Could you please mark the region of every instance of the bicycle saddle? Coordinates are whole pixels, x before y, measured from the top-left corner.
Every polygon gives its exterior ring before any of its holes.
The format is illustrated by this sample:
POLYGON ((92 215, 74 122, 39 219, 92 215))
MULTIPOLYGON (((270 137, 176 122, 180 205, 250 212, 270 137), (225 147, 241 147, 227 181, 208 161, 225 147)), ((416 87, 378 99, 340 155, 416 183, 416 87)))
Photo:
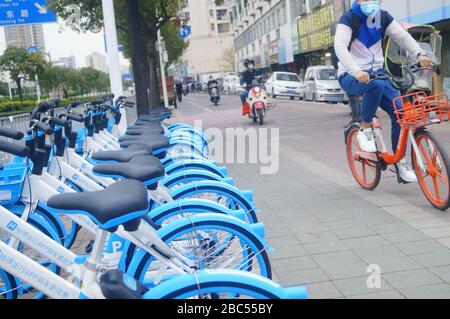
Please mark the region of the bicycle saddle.
POLYGON ((131 146, 124 150, 110 151, 99 151, 93 154, 92 159, 98 161, 108 161, 125 162, 129 162, 133 158, 139 155, 147 155, 152 154, 152 149, 150 149, 145 145, 136 145, 131 146))
POLYGON ((142 183, 134 180, 125 180, 111 185, 103 190, 94 192, 72 193, 54 195, 48 200, 47 205, 52 208, 65 211, 69 214, 84 214, 90 217, 101 229, 105 229, 111 231, 115 231, 119 225, 123 225, 127 231, 135 231, 139 225, 140 217, 147 213, 149 207, 147 190, 142 183))
POLYGON ((131 136, 125 135, 119 138, 120 146, 126 148, 134 144, 143 144, 149 147, 157 153, 170 147, 170 141, 166 136, 162 135, 154 135, 148 136, 144 135, 140 136, 131 136))
POLYGON ((156 127, 151 126, 147 127, 148 126, 143 126, 139 127, 130 128, 126 131, 126 135, 146 135, 157 134, 161 135, 165 133, 163 128, 160 126, 154 126, 156 127))
POLYGON ((137 155, 127 162, 121 163, 99 163, 94 166, 93 171, 98 174, 109 176, 118 177, 124 179, 133 179, 142 182, 147 186, 154 186, 165 174, 164 168, 159 159, 151 155, 137 155))
POLYGON ((151 121, 147 120, 140 120, 138 119, 134 124, 133 126, 151 126, 160 125, 161 121, 160 119, 155 119, 151 121))

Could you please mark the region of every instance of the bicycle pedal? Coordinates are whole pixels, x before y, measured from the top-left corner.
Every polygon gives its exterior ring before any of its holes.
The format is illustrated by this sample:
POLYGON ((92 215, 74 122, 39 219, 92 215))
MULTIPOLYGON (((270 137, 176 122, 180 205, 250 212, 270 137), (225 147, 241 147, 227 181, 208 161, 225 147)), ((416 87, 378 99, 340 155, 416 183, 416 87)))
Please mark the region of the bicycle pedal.
POLYGON ((87 246, 85 248, 85 252, 89 254, 92 251, 94 243, 94 240, 91 240, 87 246))

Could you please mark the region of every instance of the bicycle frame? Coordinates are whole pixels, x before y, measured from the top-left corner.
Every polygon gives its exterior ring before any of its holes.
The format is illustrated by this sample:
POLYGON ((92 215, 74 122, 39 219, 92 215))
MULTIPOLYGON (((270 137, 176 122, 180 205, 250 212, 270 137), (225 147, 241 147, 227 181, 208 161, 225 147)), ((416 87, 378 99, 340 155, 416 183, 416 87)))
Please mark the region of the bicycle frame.
POLYGON ((374 119, 373 125, 375 138, 377 147, 379 148, 378 155, 374 153, 369 153, 361 151, 359 155, 360 157, 376 162, 380 159, 386 164, 389 165, 397 164, 404 158, 409 140, 411 140, 412 147, 417 159, 420 169, 424 172, 426 172, 426 168, 421 154, 418 146, 415 140, 414 135, 414 131, 411 129, 402 127, 399 140, 397 149, 395 153, 390 153, 387 149, 387 147, 383 137, 381 129, 381 125, 378 119, 374 119))

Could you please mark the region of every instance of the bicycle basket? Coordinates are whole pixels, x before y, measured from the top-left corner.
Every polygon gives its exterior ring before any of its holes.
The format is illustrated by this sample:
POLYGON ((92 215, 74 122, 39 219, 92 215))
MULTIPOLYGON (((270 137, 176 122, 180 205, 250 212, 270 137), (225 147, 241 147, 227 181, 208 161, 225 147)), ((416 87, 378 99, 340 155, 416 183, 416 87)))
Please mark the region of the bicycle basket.
POLYGON ((25 162, 21 165, 16 163, 17 164, 5 164, 0 172, 0 205, 5 206, 14 204, 18 202, 21 196, 22 191, 27 169, 25 162))
POLYGON ((450 116, 449 101, 448 95, 444 93, 431 96, 427 96, 424 92, 419 92, 395 98, 393 102, 398 122, 402 127, 414 129, 440 123, 444 121, 448 121, 450 116))

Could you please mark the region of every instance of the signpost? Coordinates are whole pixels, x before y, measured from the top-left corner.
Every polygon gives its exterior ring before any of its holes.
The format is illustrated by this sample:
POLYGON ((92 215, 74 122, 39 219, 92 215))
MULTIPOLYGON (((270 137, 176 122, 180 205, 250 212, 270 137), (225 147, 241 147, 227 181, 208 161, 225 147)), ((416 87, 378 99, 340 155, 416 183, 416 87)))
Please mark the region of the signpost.
POLYGON ((31 24, 52 23, 57 21, 56 15, 50 10, 46 9, 46 4, 47 0, 0 0, 0 26, 7 26, 27 24, 31 24))

